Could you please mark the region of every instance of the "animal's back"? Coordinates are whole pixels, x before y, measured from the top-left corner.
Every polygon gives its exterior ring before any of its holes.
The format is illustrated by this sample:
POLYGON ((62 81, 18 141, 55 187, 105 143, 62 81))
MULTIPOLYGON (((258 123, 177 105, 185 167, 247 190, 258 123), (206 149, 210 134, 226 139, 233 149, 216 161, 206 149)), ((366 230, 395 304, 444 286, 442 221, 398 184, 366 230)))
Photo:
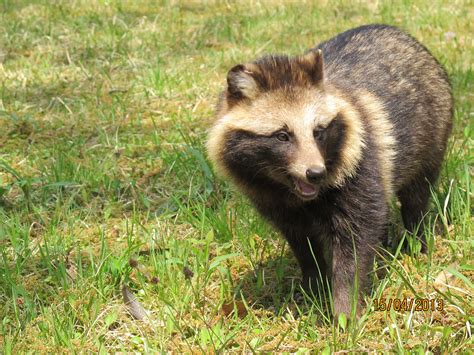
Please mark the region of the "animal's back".
POLYGON ((325 80, 349 95, 356 101, 364 97, 368 93, 374 96, 385 111, 391 123, 396 145, 393 162, 393 181, 396 190, 406 184, 424 168, 442 159, 452 124, 452 100, 450 84, 444 70, 423 45, 407 34, 394 27, 383 25, 368 25, 346 31, 316 47, 322 49, 325 66, 325 80))

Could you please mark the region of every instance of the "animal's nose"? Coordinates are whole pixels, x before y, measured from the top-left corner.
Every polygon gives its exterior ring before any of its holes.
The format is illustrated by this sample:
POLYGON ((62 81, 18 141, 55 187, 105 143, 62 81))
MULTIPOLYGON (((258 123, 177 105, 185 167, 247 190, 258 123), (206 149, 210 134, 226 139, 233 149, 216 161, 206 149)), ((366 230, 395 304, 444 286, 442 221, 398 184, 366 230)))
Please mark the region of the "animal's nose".
POLYGON ((326 169, 325 166, 321 165, 322 166, 314 166, 307 169, 306 174, 307 180, 312 183, 317 183, 324 177, 326 173, 326 169))

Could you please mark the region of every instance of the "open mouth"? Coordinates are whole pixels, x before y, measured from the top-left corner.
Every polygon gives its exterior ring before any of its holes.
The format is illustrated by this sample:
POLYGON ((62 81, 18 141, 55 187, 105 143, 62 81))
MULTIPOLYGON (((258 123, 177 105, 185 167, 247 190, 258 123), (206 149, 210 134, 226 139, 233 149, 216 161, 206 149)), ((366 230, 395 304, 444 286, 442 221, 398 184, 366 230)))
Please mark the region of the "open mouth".
POLYGON ((319 191, 319 186, 311 184, 306 182, 301 179, 293 177, 292 179, 294 183, 295 189, 295 191, 299 197, 305 200, 309 200, 313 199, 318 195, 319 191))

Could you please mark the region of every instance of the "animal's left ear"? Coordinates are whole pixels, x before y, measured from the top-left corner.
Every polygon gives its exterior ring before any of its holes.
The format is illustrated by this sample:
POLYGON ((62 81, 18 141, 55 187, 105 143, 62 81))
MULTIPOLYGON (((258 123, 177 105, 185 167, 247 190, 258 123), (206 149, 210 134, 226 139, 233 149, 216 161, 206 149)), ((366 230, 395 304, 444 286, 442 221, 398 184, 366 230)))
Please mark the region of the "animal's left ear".
POLYGON ((299 57, 299 61, 312 80, 314 84, 318 84, 322 82, 324 77, 324 73, 323 56, 322 52, 319 48, 315 50, 310 50, 305 54, 299 57))

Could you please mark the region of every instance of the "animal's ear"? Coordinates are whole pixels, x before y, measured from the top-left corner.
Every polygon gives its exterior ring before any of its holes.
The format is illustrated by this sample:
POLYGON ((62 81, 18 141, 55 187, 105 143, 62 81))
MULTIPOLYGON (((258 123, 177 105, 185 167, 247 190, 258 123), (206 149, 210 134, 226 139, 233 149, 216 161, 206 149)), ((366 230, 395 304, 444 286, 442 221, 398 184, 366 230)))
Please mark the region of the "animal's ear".
POLYGON ((227 89, 228 93, 232 98, 237 99, 244 99, 242 98, 254 99, 258 95, 259 91, 259 87, 256 76, 258 74, 248 65, 244 65, 240 64, 235 66, 228 72, 227 79, 227 89))
POLYGON ((323 56, 322 52, 319 48, 315 50, 311 50, 306 53, 299 58, 300 62, 303 66, 306 71, 309 75, 314 84, 318 84, 322 82, 324 77, 324 73, 323 56))

